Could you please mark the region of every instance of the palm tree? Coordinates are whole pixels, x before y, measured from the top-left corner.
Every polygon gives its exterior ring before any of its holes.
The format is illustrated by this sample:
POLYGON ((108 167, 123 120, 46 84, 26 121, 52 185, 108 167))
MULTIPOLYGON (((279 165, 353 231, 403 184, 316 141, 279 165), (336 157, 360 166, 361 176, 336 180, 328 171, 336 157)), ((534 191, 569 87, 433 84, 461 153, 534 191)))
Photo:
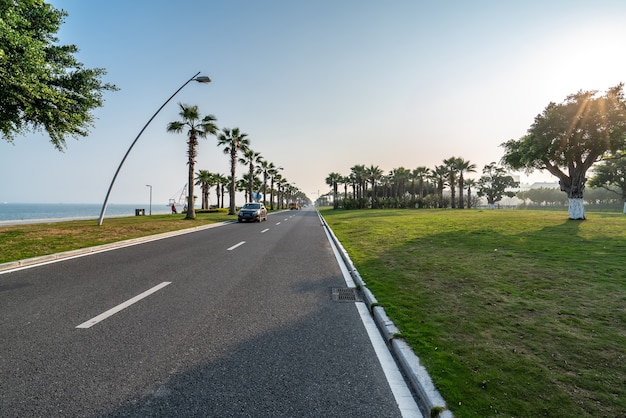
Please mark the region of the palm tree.
POLYGON ((214 174, 216 188, 217 202, 218 207, 222 208, 224 206, 223 204, 224 188, 225 186, 228 182, 228 178, 222 174, 221 174, 215 173, 217 174, 214 174), (221 197, 221 201, 220 203, 220 199, 221 197))
POLYGON ((275 180, 279 180, 281 176, 278 171, 278 168, 274 167, 273 167, 268 170, 268 175, 269 175, 271 179, 270 190, 270 210, 274 210, 274 184, 275 180))
POLYGON ((350 180, 350 185, 352 189, 352 198, 356 200, 356 191, 357 187, 356 182, 356 177, 353 172, 348 176, 349 182, 350 180))
MULTIPOLYGON (((465 180, 463 174, 465 173, 476 172, 476 165, 467 160, 465 160, 462 158, 458 158, 456 162, 456 167, 459 174, 459 178, 458 182, 459 186, 459 208, 462 209, 464 208, 463 194, 464 188, 464 182, 465 180)), ((470 204, 468 200, 468 209, 470 204)))
POLYGON ((248 189, 247 188, 247 181, 245 177, 236 181, 236 192, 244 192, 245 197, 245 201, 248 202, 249 198, 247 194, 248 189))
POLYGON ((267 205, 266 198, 267 180, 270 175, 271 177, 271 172, 275 169, 275 165, 273 163, 263 159, 260 163, 260 171, 263 175, 263 182, 262 186, 263 188, 263 202, 266 207, 267 205))
POLYGON ((338 184, 341 180, 342 176, 339 173, 333 172, 329 174, 325 180, 327 185, 331 186, 333 189, 333 209, 338 209, 337 191, 338 184))
POLYGON ((183 120, 171 122, 167 125, 167 132, 174 133, 178 133, 182 132, 184 128, 188 128, 187 134, 188 138, 187 142, 188 148, 188 192, 187 213, 185 219, 195 219, 194 196, 194 172, 197 153, 198 138, 205 138, 209 134, 215 135, 218 129, 215 123, 216 119, 213 115, 208 115, 201 118, 197 106, 190 106, 179 103, 181 110, 179 114, 183 120))
POLYGON ((284 208, 285 190, 289 183, 289 181, 285 178, 280 175, 276 175, 277 187, 277 209, 282 209, 284 208))
POLYGON ((202 209, 209 209, 209 199, 210 189, 216 182, 216 175, 212 173, 207 170, 199 170, 196 174, 196 179, 195 185, 200 185, 202 193, 202 209))
POLYGON ((365 170, 366 177, 370 182, 372 186, 371 201, 371 208, 373 209, 375 206, 376 189, 376 185, 378 181, 382 176, 383 172, 378 166, 370 165, 370 167, 365 170))
POLYGON ((351 181, 351 177, 349 176, 342 176, 341 179, 342 184, 343 182, 344 187, 343 206, 345 208, 347 197, 347 188, 351 181))
POLYGON ((436 181, 438 197, 439 197, 439 208, 444 208, 443 194, 443 190, 446 184, 446 178, 449 174, 449 168, 444 165, 435 166, 432 172, 432 178, 436 181))
POLYGON ((365 187, 366 181, 367 183, 366 169, 364 165, 356 165, 351 168, 352 175, 354 176, 355 182, 357 186, 356 197, 358 199, 364 197, 365 187))
POLYGON ((470 209, 471 207, 471 188, 476 185, 476 181, 473 179, 466 179, 465 182, 465 187, 467 187, 467 208, 470 209))
POLYGON ((249 141, 246 133, 240 132, 239 128, 230 129, 224 128, 218 136, 218 146, 224 147, 224 153, 230 155, 231 175, 232 180, 230 183, 229 198, 230 202, 229 207, 229 215, 233 215, 236 214, 235 206, 236 176, 236 168, 238 151, 247 149, 249 145, 249 141))
POLYGON ((249 198, 251 202, 253 194, 253 185, 255 177, 255 165, 261 162, 262 160, 261 154, 258 152, 254 152, 252 149, 248 148, 243 151, 243 156, 239 160, 240 163, 248 166, 249 169, 247 179, 248 177, 248 187, 247 191, 249 198))
POLYGON ((448 170, 448 180, 451 191, 451 207, 456 208, 455 194, 456 188, 456 176, 458 172, 458 166, 459 158, 455 157, 451 157, 443 160, 444 165, 448 170))
POLYGON ((396 196, 399 202, 404 206, 404 200, 406 193, 406 182, 410 177, 411 172, 404 167, 400 167, 392 170, 395 186, 396 196))
POLYGON ((420 197, 425 197, 426 193, 424 193, 424 180, 429 177, 430 169, 424 166, 420 166, 413 170, 414 177, 415 176, 417 180, 418 178, 418 188, 420 197))
MULTIPOLYGON (((272 178, 272 182, 271 189, 273 189, 275 183, 276 187, 276 208, 280 210, 279 198, 280 200, 280 189, 282 184, 283 178, 281 174, 280 173, 276 173, 272 178)), ((271 203, 271 210, 275 209, 274 208, 273 203, 273 195, 272 195, 270 205, 271 203)), ((274 194, 273 193, 271 190, 271 194, 274 194)))

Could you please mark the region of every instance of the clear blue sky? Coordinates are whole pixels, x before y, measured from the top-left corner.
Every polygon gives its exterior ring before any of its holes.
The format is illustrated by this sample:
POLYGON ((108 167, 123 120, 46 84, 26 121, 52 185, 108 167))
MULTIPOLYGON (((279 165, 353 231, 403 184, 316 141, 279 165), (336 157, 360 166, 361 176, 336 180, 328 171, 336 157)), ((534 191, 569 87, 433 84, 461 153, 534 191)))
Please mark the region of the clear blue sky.
MULTIPOLYGON (((203 114, 215 114, 219 127, 238 127, 249 135, 252 148, 283 169, 284 176, 312 198, 329 190, 324 181, 330 171, 347 175, 354 164, 377 165, 386 172, 397 167, 433 166, 452 156, 461 156, 481 167, 502 157, 501 142, 523 136, 535 117, 550 101, 559 102, 580 89, 601 91, 626 80, 626 2, 622 0, 458 1, 382 0, 322 0, 310 1, 276 0, 171 1, 141 0, 54 0, 51 4, 70 13, 59 34, 60 42, 79 46, 79 60, 88 67, 106 68, 105 82, 116 84, 122 90, 106 94, 104 106, 96 111, 97 123, 87 138, 70 139, 65 153, 58 153, 41 133, 17 138, 14 145, 0 141, 0 202, 101 203, 117 166, 135 136, 160 105, 198 70, 214 79, 209 85, 191 83, 150 123, 120 172, 109 203, 147 203, 149 193, 146 183, 153 186, 153 204, 165 204, 179 193, 187 179, 185 136, 166 133, 166 123, 178 119, 177 102, 197 105, 203 114)), ((227 174, 228 161, 213 136, 200 143, 197 168, 227 174)), ((552 180, 548 173, 521 180, 552 180)))

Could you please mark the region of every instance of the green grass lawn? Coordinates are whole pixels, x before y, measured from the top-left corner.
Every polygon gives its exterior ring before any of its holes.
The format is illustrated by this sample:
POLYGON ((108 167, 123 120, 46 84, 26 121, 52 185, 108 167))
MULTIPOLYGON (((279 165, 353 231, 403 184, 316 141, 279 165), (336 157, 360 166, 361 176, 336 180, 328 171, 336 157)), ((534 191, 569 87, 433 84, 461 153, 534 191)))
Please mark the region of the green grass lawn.
POLYGON ((566 211, 500 210, 372 210, 350 211, 323 209, 322 214, 346 249, 366 283, 424 364, 454 415, 458 417, 626 417, 626 215, 588 212, 586 221, 568 221, 566 211))
POLYGON ((197 213, 196 220, 184 220, 185 214, 171 214, 131 217, 105 218, 102 225, 98 226, 96 220, 89 220, 0 226, 0 263, 20 260, 28 258, 95 246, 124 240, 194 227, 230 220, 237 220, 237 215, 227 215, 227 209, 209 213, 197 213))

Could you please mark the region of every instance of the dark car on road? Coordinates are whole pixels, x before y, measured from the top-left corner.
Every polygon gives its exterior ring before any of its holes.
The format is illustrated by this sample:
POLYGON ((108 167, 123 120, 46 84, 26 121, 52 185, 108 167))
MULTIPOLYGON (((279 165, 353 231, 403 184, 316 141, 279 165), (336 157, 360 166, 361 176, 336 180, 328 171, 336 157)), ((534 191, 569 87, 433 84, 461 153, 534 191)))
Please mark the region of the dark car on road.
POLYGON ((263 203, 250 202, 252 203, 247 203, 239 210, 238 215, 238 222, 249 221, 253 221, 260 222, 267 219, 267 211, 263 203))

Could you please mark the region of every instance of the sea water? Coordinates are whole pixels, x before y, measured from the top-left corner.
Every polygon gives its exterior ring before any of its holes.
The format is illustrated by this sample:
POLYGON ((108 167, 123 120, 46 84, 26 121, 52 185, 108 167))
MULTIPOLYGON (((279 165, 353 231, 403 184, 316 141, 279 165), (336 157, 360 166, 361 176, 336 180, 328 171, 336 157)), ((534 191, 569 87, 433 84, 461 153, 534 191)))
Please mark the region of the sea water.
MULTIPOLYGON (((19 223, 31 223, 45 221, 73 220, 99 218, 102 204, 70 204, 62 203, 54 204, 20 203, 0 202, 0 224, 19 223)), ((135 216, 135 209, 144 209, 147 216, 150 212, 150 205, 140 204, 108 204, 104 217, 135 216)), ((153 205, 151 209, 153 214, 171 213, 171 209, 169 205, 153 205)))

